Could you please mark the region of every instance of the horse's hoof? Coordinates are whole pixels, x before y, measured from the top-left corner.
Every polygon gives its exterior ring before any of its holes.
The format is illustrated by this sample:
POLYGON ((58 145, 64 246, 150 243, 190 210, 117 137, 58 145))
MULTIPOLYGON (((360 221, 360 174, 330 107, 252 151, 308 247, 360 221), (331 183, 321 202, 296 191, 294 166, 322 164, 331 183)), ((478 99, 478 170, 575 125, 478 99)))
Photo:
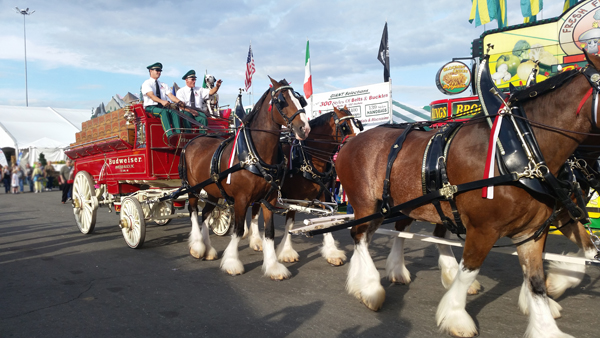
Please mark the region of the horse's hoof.
POLYGON ((298 262, 299 260, 299 258, 297 257, 285 257, 281 259, 282 262, 289 263, 298 262))
POLYGON ((399 284, 406 285, 410 284, 410 281, 407 282, 401 278, 398 278, 394 277, 389 279, 392 284, 399 284))
POLYGON ((276 276, 270 276, 271 280, 278 281, 282 281, 287 279, 290 278, 283 275, 278 275, 276 276))
POLYGON ((211 248, 205 256, 204 260, 210 261, 218 259, 218 255, 215 249, 213 248, 211 248))
POLYGON ((361 299, 362 304, 364 304, 368 309, 373 311, 376 312, 380 309, 381 309, 382 305, 383 304, 376 305, 372 303, 368 303, 363 299, 361 299))
POLYGON ((202 257, 199 252, 196 251, 192 249, 190 249, 190 252, 191 256, 192 256, 197 259, 201 259, 202 257))
POLYGON ((477 295, 481 289, 481 285, 480 284, 476 279, 470 286, 467 292, 468 292, 469 295, 477 295))
POLYGON ((345 261, 343 259, 339 258, 327 258, 327 262, 333 266, 341 266, 345 264, 345 261))
POLYGON ((465 332, 457 330, 450 330, 452 331, 448 333, 453 337, 464 338, 468 338, 477 336, 478 334, 478 332, 477 331, 471 332, 465 332))
POLYGON ((255 244, 251 245, 251 247, 254 251, 261 252, 263 251, 262 245, 260 244, 255 244))

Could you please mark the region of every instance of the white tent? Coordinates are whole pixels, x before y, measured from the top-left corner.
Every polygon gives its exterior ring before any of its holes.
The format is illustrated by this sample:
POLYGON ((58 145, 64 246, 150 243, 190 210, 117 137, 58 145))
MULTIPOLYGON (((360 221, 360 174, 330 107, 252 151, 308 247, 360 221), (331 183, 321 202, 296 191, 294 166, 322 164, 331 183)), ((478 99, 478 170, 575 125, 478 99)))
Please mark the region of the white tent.
MULTIPOLYGON (((64 109, 44 107, 0 106, 0 147, 7 153, 11 153, 17 156, 21 152, 35 148, 37 153, 42 152, 47 156, 61 158, 54 161, 64 160, 64 155, 60 156, 56 153, 62 153, 63 149, 75 141, 75 134, 81 130, 81 123, 89 119, 91 114, 89 110, 73 109, 64 109)), ((37 158, 30 157, 29 162, 33 163, 37 158)))
POLYGON ((40 154, 43 153, 46 160, 51 162, 66 161, 67 158, 63 150, 70 145, 69 144, 65 144, 55 140, 45 137, 44 137, 20 147, 20 164, 23 165, 27 163, 33 166, 34 162, 37 162, 40 154))
POLYGON ((420 121, 426 121, 430 120, 430 113, 424 109, 416 107, 403 103, 394 100, 392 101, 393 107, 393 111, 392 111, 394 123, 415 122, 420 121))

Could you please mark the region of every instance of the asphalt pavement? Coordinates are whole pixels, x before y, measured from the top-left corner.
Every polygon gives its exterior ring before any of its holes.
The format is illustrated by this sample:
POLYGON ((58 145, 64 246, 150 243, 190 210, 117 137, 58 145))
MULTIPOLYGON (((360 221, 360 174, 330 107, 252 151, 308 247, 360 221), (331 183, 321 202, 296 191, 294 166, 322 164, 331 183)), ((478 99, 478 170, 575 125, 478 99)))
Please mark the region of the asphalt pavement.
MULTIPOLYGON (((137 250, 128 248, 117 225, 119 217, 105 208, 99 208, 95 232, 86 236, 80 233, 75 223, 70 205, 60 203, 60 191, 0 196, 0 337, 310 337, 448 337, 438 331, 435 321, 436 307, 445 290, 441 284, 435 245, 407 240, 407 265, 414 281, 409 285, 392 285, 384 278, 385 260, 391 246, 391 237, 376 235, 369 249, 382 277, 382 284, 386 290, 386 300, 381 311, 372 312, 345 291, 346 266, 332 267, 319 255, 320 238, 293 237, 294 246, 300 255, 300 262, 286 264, 293 275, 288 281, 275 282, 261 273, 262 253, 251 250, 246 239, 240 243, 240 256, 246 271, 243 275, 231 277, 219 269, 220 261, 198 261, 189 255, 186 241, 190 228, 188 219, 174 220, 167 226, 148 225, 145 246, 137 250)), ((466 308, 478 326, 481 337, 522 337, 529 319, 518 310, 517 302, 523 275, 516 257, 492 252, 487 258, 478 277, 483 289, 479 295, 469 296, 466 308)), ((558 299, 564 316, 556 322, 563 331, 577 337, 600 337, 595 317, 600 313, 600 268, 588 267, 586 276, 580 286, 567 292, 558 299)), ((546 249, 556 253, 576 251, 576 247, 561 236, 552 235, 546 249)), ((334 233, 349 258, 353 247, 348 230, 334 233)), ((211 235, 213 244, 221 256, 230 238, 211 235)), ((283 217, 276 216, 276 242, 282 237, 283 217)), ((427 224, 415 224, 412 231, 428 234, 433 228, 427 224)), ((462 250, 454 250, 458 258, 462 250)))

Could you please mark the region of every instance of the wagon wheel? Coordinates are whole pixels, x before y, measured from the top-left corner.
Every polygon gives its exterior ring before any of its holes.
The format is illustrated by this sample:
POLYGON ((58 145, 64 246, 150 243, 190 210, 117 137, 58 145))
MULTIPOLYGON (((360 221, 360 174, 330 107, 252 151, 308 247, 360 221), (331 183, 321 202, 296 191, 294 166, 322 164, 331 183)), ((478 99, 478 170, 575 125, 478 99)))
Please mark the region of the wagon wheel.
POLYGON ((136 249, 141 247, 143 244, 145 239, 146 229, 144 214, 140 203, 136 198, 130 197, 125 197, 122 201, 121 206, 120 221, 119 225, 122 230, 124 238, 129 247, 136 249))
POLYGON ((208 225, 210 226, 215 234, 219 236, 222 236, 228 233, 232 219, 233 210, 225 201, 224 199, 220 199, 218 205, 214 208, 212 212, 206 220, 208 225))
POLYGON ((96 220, 96 214, 98 207, 98 199, 95 194, 94 182, 90 174, 84 171, 79 171, 75 177, 73 186, 72 197, 73 211, 77 225, 81 233, 86 234, 93 232, 96 220))
MULTIPOLYGON (((159 216, 168 216, 173 214, 174 212, 174 208, 172 203, 167 201, 163 201, 165 202, 160 202, 159 205, 155 206, 154 216, 155 218, 159 216)), ((171 219, 161 219, 159 220, 155 219, 154 221, 157 225, 162 226, 166 225, 170 223, 171 219)))

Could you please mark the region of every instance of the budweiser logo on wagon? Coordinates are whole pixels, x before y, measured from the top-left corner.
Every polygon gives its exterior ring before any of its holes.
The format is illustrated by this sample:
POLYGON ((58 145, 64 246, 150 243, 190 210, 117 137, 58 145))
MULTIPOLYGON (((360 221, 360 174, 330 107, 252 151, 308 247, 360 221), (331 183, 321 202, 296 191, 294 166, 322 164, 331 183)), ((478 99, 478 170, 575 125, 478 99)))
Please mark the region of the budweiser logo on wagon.
POLYGON ((110 168, 120 172, 132 172, 132 169, 137 172, 143 172, 145 167, 144 155, 135 155, 131 156, 126 156, 106 159, 106 162, 110 168))

